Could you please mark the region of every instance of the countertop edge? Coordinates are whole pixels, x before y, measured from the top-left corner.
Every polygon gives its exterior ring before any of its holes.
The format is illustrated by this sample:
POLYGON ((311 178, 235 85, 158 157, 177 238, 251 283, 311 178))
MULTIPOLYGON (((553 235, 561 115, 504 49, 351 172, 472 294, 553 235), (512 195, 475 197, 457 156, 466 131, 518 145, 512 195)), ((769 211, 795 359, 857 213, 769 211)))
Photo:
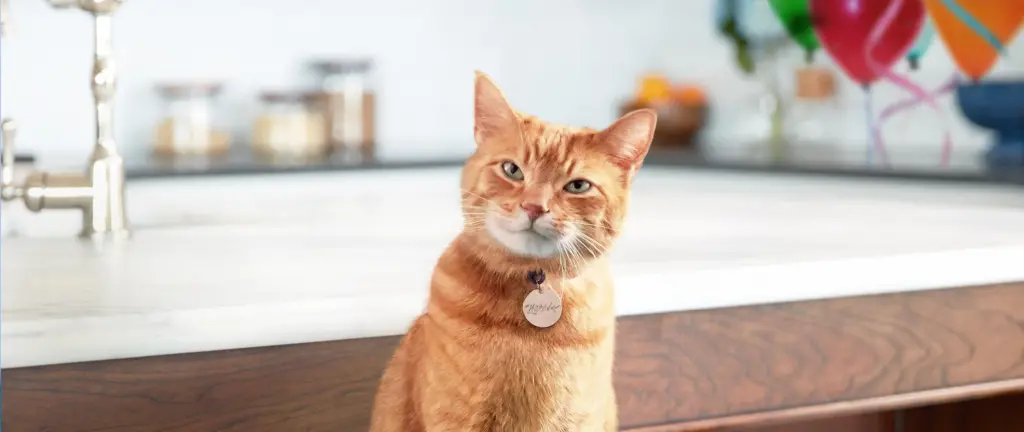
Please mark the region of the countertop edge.
MULTIPOLYGON (((411 321, 423 311, 427 298, 426 289, 401 295, 308 300, 295 302, 62 319, 6 322, 2 327, 2 369, 283 345, 403 334, 411 321)), ((694 271, 650 271, 650 267, 619 266, 616 279, 618 316, 629 316, 915 291, 1024 281, 1024 246, 1014 246, 771 265, 734 267, 694 271)), ((671 269, 670 262, 660 268, 671 269)))
MULTIPOLYGON (((713 160, 684 150, 652 149, 645 162, 645 166, 682 169, 768 174, 846 178, 954 183, 965 183, 1020 186, 1024 184, 1024 170, 990 170, 983 172, 970 172, 916 168, 889 169, 852 165, 772 162, 768 161, 745 161, 713 160)), ((328 173, 462 167, 466 156, 443 156, 431 159, 390 160, 351 164, 339 163, 319 163, 288 165, 277 165, 264 163, 218 166, 212 168, 201 165, 193 167, 179 166, 166 162, 150 165, 128 167, 126 175, 129 180, 257 175, 280 175, 310 173, 328 173)))

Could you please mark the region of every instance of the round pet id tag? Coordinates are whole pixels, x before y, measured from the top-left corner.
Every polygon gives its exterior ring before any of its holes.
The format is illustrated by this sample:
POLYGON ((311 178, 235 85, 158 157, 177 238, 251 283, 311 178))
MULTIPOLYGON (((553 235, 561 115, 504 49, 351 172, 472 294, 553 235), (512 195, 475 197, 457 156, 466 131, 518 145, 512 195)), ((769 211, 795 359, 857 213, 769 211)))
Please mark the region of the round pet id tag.
POLYGON ((554 289, 543 289, 537 288, 530 292, 526 297, 523 304, 523 313, 528 322, 537 327, 542 328, 547 328, 552 326, 560 319, 562 312, 562 303, 561 299, 554 289))

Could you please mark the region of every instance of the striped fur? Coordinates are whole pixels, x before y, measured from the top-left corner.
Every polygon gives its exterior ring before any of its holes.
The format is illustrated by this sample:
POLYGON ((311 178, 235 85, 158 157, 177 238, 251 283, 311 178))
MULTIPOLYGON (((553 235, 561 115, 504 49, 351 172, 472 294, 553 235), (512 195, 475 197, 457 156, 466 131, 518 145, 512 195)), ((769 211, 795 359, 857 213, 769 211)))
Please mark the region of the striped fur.
POLYGON ((611 382, 615 320, 613 290, 606 254, 620 230, 626 212, 630 185, 649 147, 656 120, 653 111, 643 110, 628 114, 603 131, 554 125, 513 110, 488 76, 477 73, 475 133, 478 148, 465 165, 461 181, 464 229, 439 258, 432 279, 426 312, 416 320, 400 344, 381 381, 372 418, 371 432, 511 431, 617 431, 616 403, 611 382), (503 247, 483 227, 486 212, 514 213, 525 200, 543 204, 559 231, 571 226, 586 238, 551 257, 520 256, 503 247), (530 287, 525 273, 538 268, 546 271, 549 286, 563 296, 563 316, 552 328, 542 329, 531 326, 520 311, 530 287), (562 188, 573 179, 585 179, 594 185, 588 193, 570 194, 562 188), (502 162, 514 160, 526 177, 517 183, 502 173, 502 162))

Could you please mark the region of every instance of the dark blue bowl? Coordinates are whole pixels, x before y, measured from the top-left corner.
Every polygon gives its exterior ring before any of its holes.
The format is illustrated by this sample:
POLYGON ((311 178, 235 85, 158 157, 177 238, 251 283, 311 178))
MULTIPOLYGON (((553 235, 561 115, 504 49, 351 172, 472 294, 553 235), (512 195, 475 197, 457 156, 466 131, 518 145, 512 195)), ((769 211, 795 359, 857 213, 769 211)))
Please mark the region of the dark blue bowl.
POLYGON ((996 135, 995 140, 986 155, 987 163, 997 166, 1024 166, 1024 81, 1020 80, 1013 81, 1005 80, 975 83, 961 83, 956 90, 958 103, 963 116, 976 125, 993 130, 996 135))

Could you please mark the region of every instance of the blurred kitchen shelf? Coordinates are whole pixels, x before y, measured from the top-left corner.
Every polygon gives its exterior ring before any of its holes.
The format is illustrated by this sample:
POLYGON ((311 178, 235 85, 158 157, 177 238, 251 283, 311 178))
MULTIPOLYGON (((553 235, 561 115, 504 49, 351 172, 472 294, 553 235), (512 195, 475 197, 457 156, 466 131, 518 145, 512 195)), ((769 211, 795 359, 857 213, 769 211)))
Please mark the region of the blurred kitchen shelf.
POLYGON ((247 175, 316 172, 398 169, 408 169, 459 166, 464 162, 464 157, 434 158, 430 157, 388 158, 383 159, 370 157, 354 161, 336 155, 322 158, 292 159, 282 158, 274 159, 259 157, 248 152, 231 154, 218 158, 195 157, 183 157, 171 158, 152 156, 137 158, 126 157, 126 176, 131 179, 164 178, 202 176, 247 175))
MULTIPOLYGON (((645 165, 650 166, 747 172, 798 174, 888 179, 1007 184, 1024 185, 1024 166, 1001 169, 991 169, 985 165, 980 155, 955 155, 945 167, 940 165, 938 151, 889 153, 890 165, 866 164, 864 151, 855 148, 838 150, 834 146, 818 145, 794 147, 773 154, 767 151, 767 146, 758 144, 742 146, 713 146, 713 151, 679 150, 661 148, 652 150, 645 165)), ((311 160, 278 160, 262 159, 245 151, 220 158, 194 158, 126 157, 127 176, 134 179, 317 172, 455 167, 462 165, 465 156, 434 157, 427 155, 403 157, 370 158, 363 162, 353 162, 337 156, 311 160)))
POLYGON ((981 155, 953 155, 945 166, 940 164, 939 151, 904 151, 897 153, 889 152, 887 165, 877 161, 869 164, 863 149, 838 149, 834 146, 812 145, 793 147, 774 153, 769 152, 764 145, 738 147, 718 147, 713 151, 667 150, 662 149, 652 150, 647 159, 646 166, 671 166, 694 169, 725 170, 743 172, 798 174, 887 179, 1004 184, 1024 185, 1024 166, 993 168, 986 165, 981 155))

